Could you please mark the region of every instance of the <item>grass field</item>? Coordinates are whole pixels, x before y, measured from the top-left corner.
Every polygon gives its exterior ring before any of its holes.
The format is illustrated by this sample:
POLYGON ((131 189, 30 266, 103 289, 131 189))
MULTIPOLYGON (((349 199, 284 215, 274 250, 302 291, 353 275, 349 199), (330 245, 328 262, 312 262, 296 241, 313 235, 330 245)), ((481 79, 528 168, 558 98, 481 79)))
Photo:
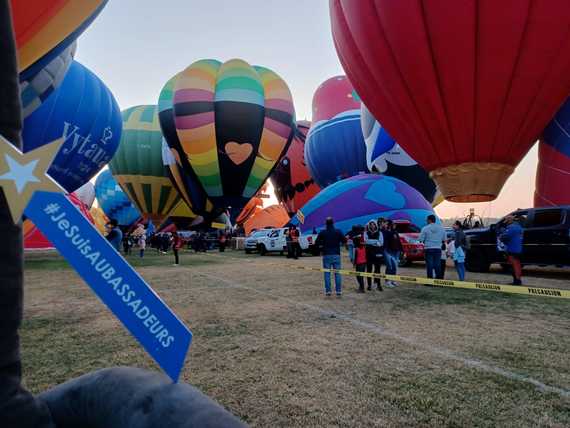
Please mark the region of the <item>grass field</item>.
MULTIPOLYGON (((194 384, 252 426, 296 426, 463 426, 570 427, 570 302, 565 300, 405 285, 379 293, 355 294, 355 278, 346 277, 343 299, 323 298, 321 273, 288 269, 291 262, 277 256, 262 257, 229 251, 223 254, 182 254, 180 267, 171 266, 173 257, 148 253, 143 261, 134 256, 128 259, 193 331, 194 339, 183 374, 184 381, 194 384)), ((156 368, 153 362, 61 257, 36 253, 26 259, 25 318, 21 332, 25 383, 34 393, 97 368, 121 365, 156 368)), ((562 270, 531 271, 525 280, 531 285, 570 288, 570 272, 562 270)), ((496 272, 478 278, 506 283, 509 278, 496 272)), ((318 267, 319 258, 304 257, 295 263, 318 267)), ((402 270, 407 275, 424 275, 421 265, 402 270)))

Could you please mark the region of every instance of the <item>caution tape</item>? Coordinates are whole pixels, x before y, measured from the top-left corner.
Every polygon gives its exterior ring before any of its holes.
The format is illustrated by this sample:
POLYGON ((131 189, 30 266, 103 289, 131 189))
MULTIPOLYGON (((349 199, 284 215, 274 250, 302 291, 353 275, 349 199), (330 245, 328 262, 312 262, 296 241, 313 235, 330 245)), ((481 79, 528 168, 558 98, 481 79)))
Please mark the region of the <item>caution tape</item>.
POLYGON ((378 273, 359 272, 355 271, 341 269, 337 270, 333 269, 318 268, 295 265, 285 265, 294 269, 322 272, 338 273, 342 275, 353 276, 359 276, 371 278, 388 280, 427 286, 453 288, 495 292, 553 298, 570 299, 570 290, 566 290, 551 288, 546 288, 506 285, 484 282, 474 282, 424 278, 398 275, 390 275, 378 273))

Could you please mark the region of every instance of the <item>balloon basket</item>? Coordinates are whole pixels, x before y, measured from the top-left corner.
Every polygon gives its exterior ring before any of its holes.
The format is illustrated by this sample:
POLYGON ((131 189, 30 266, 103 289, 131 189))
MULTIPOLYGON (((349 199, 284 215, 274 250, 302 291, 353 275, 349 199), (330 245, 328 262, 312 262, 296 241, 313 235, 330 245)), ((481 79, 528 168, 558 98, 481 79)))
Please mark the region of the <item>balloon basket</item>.
POLYGON ((513 173, 514 167, 505 164, 497 163, 465 163, 461 164, 448 166, 431 171, 430 175, 436 182, 445 199, 452 202, 468 203, 481 202, 487 202, 496 199, 509 176, 513 173))

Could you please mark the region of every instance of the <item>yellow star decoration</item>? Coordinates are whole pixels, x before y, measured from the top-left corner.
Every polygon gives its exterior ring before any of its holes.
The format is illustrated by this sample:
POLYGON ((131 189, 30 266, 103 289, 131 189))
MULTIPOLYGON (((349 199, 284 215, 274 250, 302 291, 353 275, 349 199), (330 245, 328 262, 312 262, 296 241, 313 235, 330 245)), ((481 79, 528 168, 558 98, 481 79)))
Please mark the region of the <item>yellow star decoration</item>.
POLYGON ((23 153, 7 141, 4 137, 0 135, 0 186, 3 190, 14 224, 19 221, 28 203, 35 191, 39 190, 55 192, 65 192, 62 188, 46 173, 63 142, 63 137, 31 151, 23 153))

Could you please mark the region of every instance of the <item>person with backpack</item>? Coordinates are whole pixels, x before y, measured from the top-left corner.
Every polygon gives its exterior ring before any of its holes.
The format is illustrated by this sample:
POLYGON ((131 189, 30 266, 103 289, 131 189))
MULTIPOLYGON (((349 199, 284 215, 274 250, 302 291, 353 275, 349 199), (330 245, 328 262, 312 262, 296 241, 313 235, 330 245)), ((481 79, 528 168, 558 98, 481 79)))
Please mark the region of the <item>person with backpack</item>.
MULTIPOLYGON (((366 226, 366 230, 364 234, 364 239, 366 250, 366 272, 371 273, 373 272, 379 274, 381 273, 381 258, 383 254, 383 236, 379 229, 376 221, 370 220, 366 226)), ((383 291, 380 279, 375 277, 374 281, 377 287, 378 291, 383 291)), ((367 287, 368 291, 372 290, 372 277, 367 277, 367 287)))

